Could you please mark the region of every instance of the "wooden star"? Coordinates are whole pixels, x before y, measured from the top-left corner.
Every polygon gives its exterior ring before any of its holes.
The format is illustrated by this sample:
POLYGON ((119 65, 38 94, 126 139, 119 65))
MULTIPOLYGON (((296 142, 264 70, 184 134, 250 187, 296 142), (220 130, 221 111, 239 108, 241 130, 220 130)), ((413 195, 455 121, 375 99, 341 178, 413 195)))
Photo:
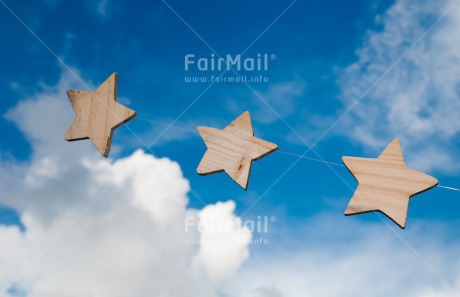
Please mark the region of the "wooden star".
POLYGON ((438 184, 437 179, 423 173, 407 167, 403 157, 399 141, 396 137, 385 149, 377 159, 369 158, 343 157, 343 162, 356 179, 359 184, 344 214, 349 215, 365 213, 375 211, 380 211, 386 215, 403 229, 405 228, 409 201, 409 198, 433 187, 438 184))
POLYGON ((68 141, 73 141, 86 139, 90 139, 104 157, 108 157, 112 143, 113 131, 136 116, 136 112, 120 104, 116 101, 117 91, 117 73, 114 73, 93 92, 82 91, 78 90, 67 90, 67 94, 71 103, 73 109, 76 114, 76 118, 64 137, 68 141))
POLYGON ((197 127, 197 128, 207 147, 207 150, 200 163, 197 170, 198 174, 205 175, 224 171, 237 183, 246 191, 252 162, 261 158, 278 149, 277 145, 255 137, 253 130, 249 112, 245 112, 223 130, 207 127, 197 127))

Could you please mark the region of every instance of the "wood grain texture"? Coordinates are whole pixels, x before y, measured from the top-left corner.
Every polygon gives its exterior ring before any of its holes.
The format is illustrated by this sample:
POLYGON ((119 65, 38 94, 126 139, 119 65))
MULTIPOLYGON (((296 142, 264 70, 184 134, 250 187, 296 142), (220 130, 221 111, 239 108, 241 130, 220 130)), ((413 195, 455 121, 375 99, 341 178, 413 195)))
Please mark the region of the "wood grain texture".
POLYGON ((246 111, 223 130, 207 127, 197 127, 197 128, 207 147, 207 150, 200 163, 197 170, 198 174, 205 175, 224 171, 246 191, 252 163, 252 162, 261 158, 278 149, 277 145, 255 137, 253 130, 249 112, 246 111))
POLYGON ((345 215, 349 215, 365 213, 375 211, 380 211, 386 215, 402 228, 406 226, 409 198, 433 187, 438 184, 437 179, 423 173, 407 167, 403 157, 399 141, 396 137, 387 147, 378 158, 369 158, 343 157, 343 162, 356 179, 359 184, 345 211, 345 215))
POLYGON ((76 115, 76 118, 65 135, 66 141, 73 141, 85 139, 90 139, 99 151, 104 157, 108 157, 110 151, 113 135, 113 131, 136 116, 136 112, 120 104, 116 101, 117 91, 117 73, 114 73, 93 92, 82 91, 78 90, 68 90, 67 93, 73 109, 76 115))

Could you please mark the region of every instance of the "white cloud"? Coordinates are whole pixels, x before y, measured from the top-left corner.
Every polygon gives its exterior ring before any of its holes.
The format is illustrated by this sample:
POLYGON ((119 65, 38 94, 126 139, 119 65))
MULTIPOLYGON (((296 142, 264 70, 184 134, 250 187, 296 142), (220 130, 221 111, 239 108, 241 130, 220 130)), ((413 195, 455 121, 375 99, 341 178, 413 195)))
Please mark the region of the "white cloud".
MULTIPOLYGON (((458 163, 454 161, 451 139, 457 136, 460 130, 458 118, 460 86, 460 43, 456 37, 460 32, 460 8, 456 7, 406 56, 376 86, 351 112, 343 128, 343 132, 369 146, 381 149, 395 137, 400 137, 408 159, 420 169, 425 170, 432 169, 446 171, 459 169, 458 163)), ((369 31, 362 47, 357 52, 358 60, 347 68, 342 75, 341 81, 344 101, 347 105, 358 98, 436 21, 454 1, 429 1, 399 0, 376 20, 383 26, 383 30, 369 31)))
POLYGON ((251 240, 251 232, 246 228, 241 228, 242 224, 241 220, 233 215, 235 208, 235 204, 232 200, 226 203, 219 203, 205 207, 198 215, 200 220, 201 232, 201 245, 195 259, 195 264, 202 266, 204 270, 211 279, 219 282, 233 275, 244 261, 250 256, 247 247, 251 240))
POLYGON ((193 224, 186 233, 185 224, 187 216, 207 222, 234 220, 234 203, 230 201, 208 206, 201 211, 187 208, 189 185, 178 164, 166 158, 156 158, 139 150, 129 156, 115 161, 101 158, 89 141, 66 143, 62 137, 74 118, 70 105, 63 99, 66 88, 80 88, 71 74, 65 73, 55 87, 45 87, 45 91, 20 103, 5 116, 15 122, 31 144, 33 153, 29 161, 21 163, 14 161, 0 165, 0 177, 2 184, 0 191, 1 202, 17 210, 26 229, 22 234, 17 226, 0 226, 0 290, 13 285, 16 291, 26 292, 29 297, 48 296, 162 296, 217 296, 222 282, 234 274, 248 256, 247 247, 252 234, 241 225, 234 225, 224 233, 234 240, 234 244, 224 244, 225 239, 217 233, 200 230, 193 224), (214 262, 214 256, 225 256, 230 261, 214 262), (204 239, 208 239, 203 245, 191 244, 204 239))
POLYGON ((305 228, 301 230, 280 230, 279 236, 271 239, 271 254, 261 249, 256 251, 257 256, 253 256, 234 280, 225 285, 225 289, 229 297, 299 297, 354 296, 359 297, 372 296, 376 297, 393 296, 423 297, 434 296, 446 297, 460 296, 460 262, 458 258, 459 244, 441 236, 439 225, 435 226, 420 222, 412 222, 411 229, 391 231, 381 222, 376 223, 366 222, 355 223, 351 217, 339 217, 335 214, 322 214, 305 222, 305 228), (411 247, 401 240, 399 236, 405 240, 411 247))

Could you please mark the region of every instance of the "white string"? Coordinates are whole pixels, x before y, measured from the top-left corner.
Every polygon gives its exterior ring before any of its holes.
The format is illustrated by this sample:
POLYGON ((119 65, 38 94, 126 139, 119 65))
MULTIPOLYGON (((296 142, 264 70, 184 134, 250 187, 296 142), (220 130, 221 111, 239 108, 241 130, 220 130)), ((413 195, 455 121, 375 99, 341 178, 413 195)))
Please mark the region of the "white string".
MULTIPOLYGON (((323 160, 315 158, 308 157, 291 153, 277 150, 275 152, 287 155, 294 156, 300 158, 324 163, 336 166, 345 167, 343 164, 336 163, 323 160)), ((190 132, 191 133, 199 133, 195 130, 193 130, 186 128, 174 125, 171 125, 167 123, 152 120, 140 117, 136 117, 136 119, 143 121, 161 125, 165 126, 169 126, 186 131, 190 132)))
MULTIPOLYGON (((304 156, 288 152, 277 150, 275 152, 300 158, 323 163, 340 167, 346 168, 346 166, 342 164, 337 163, 323 160, 304 156)), ((169 126, 186 131, 188 132, 197 134, 198 132, 195 130, 190 129, 175 125, 171 125, 167 123, 152 120, 140 117, 136 117, 135 119, 165 126, 169 126)), ((459 191, 460 193, 460 189, 452 187, 437 185, 437 187, 445 189, 455 191, 459 191)))
POLYGON ((136 119, 147 122, 158 124, 160 125, 173 127, 179 129, 193 133, 199 133, 195 130, 194 130, 178 126, 169 124, 167 123, 156 121, 148 119, 147 119, 140 117, 135 117, 135 119, 136 119))
MULTIPOLYGON (((342 164, 337 163, 323 160, 304 156, 288 152, 278 150, 275 152, 296 157, 303 159, 319 162, 327 164, 345 168, 346 166, 342 164)), ((197 134, 198 132, 195 130, 190 129, 175 125, 171 125, 167 123, 148 119, 140 117, 136 117, 133 119, 136 119, 147 122, 160 125, 166 126, 170 126, 188 132, 197 134)), ((452 187, 447 186, 437 185, 437 187, 449 190, 456 191, 460 192, 460 189, 452 187)), ((51 97, 58 98, 60 99, 64 99, 58 97, 52 96, 48 96, 51 97)))
POLYGON ((336 166, 345 167, 345 165, 337 163, 327 161, 319 159, 308 157, 287 152, 281 151, 278 150, 277 153, 279 153, 287 155, 293 156, 304 159, 320 162, 336 166))
POLYGON ((444 186, 440 185, 438 185, 438 187, 450 190, 456 191, 460 191, 460 189, 455 188, 451 187, 444 186))

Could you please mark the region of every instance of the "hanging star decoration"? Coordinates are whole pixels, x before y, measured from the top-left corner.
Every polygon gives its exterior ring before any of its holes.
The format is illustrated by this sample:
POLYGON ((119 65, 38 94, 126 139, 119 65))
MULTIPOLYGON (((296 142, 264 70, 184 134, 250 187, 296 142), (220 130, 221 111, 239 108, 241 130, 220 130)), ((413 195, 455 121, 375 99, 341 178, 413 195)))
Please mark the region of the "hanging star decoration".
POLYGON ((197 128, 207 147, 207 150, 200 163, 197 170, 198 174, 205 175, 224 171, 237 183, 246 191, 252 162, 261 158, 277 150, 278 146, 274 144, 255 137, 249 112, 246 111, 225 128, 221 130, 209 127, 197 127, 197 128))
POLYGON ((67 90, 67 94, 76 115, 76 118, 65 135, 66 141, 73 141, 86 139, 90 139, 99 151, 104 157, 108 157, 110 151, 114 130, 125 123, 134 118, 138 113, 122 105, 117 102, 117 82, 118 74, 114 73, 93 92, 77 90, 67 90))
POLYGON ((410 197, 435 187, 438 183, 437 179, 423 173, 407 167, 404 160, 399 141, 396 137, 385 149, 378 158, 369 158, 343 157, 343 162, 359 183, 357 188, 346 209, 345 215, 350 215, 359 214, 376 211, 382 212, 403 229, 405 228, 406 224, 409 200, 410 197))

